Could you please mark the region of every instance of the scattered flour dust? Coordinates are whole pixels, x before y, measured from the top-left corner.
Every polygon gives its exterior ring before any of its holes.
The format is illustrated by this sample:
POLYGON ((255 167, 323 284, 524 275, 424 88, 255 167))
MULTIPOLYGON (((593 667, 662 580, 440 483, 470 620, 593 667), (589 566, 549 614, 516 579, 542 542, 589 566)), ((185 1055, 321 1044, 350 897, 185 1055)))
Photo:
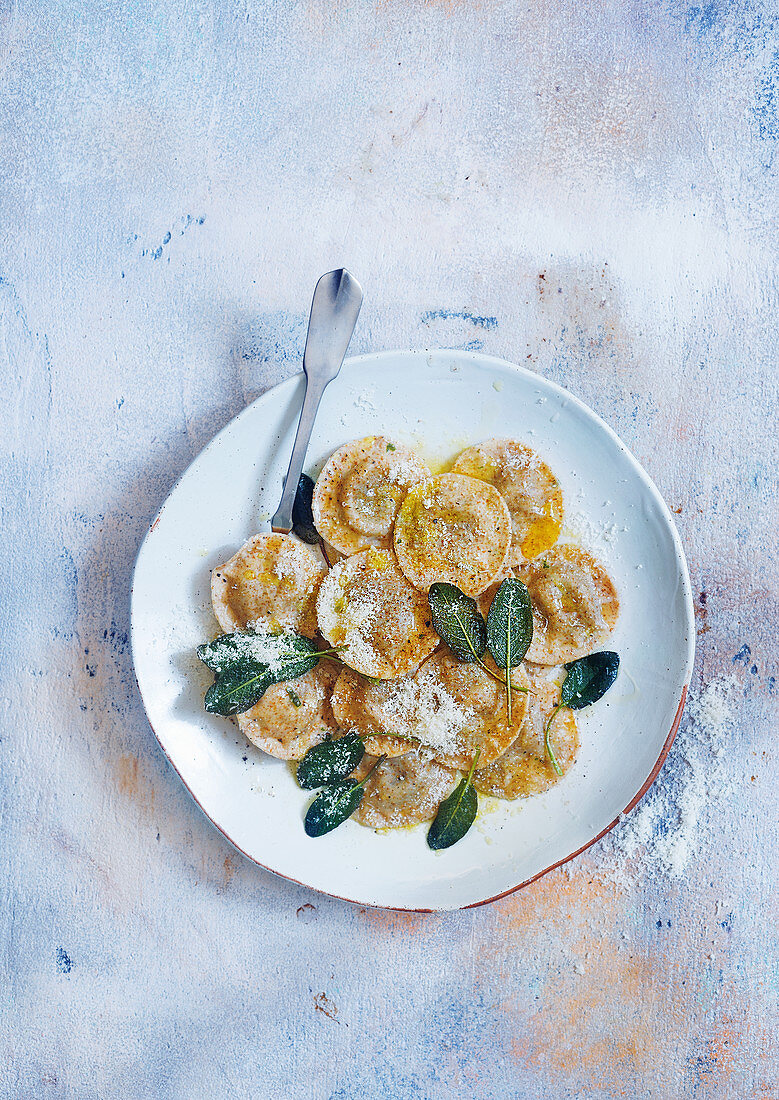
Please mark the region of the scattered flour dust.
POLYGON ((627 865, 632 858, 639 857, 648 871, 674 878, 682 876, 690 863, 699 853, 702 818, 709 804, 732 794, 733 780, 727 788, 722 762, 726 738, 732 729, 735 698, 743 690, 735 674, 712 680, 699 696, 689 701, 684 720, 669 757, 652 789, 632 812, 624 817, 596 848, 596 858, 608 878, 624 889, 631 884, 631 873, 627 865))

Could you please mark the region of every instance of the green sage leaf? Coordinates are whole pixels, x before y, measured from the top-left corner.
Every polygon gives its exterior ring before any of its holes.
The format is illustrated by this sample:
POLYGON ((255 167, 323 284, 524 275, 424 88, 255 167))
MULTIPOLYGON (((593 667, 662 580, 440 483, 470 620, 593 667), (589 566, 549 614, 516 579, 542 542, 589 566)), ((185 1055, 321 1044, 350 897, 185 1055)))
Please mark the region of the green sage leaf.
POLYGON ((458 659, 464 662, 479 661, 483 655, 487 644, 487 628, 475 600, 466 595, 454 585, 443 582, 437 582, 430 586, 428 594, 433 628, 458 659))
POLYGON ((619 666, 619 655, 612 651, 600 651, 566 664, 567 674, 561 690, 561 702, 572 709, 581 709, 592 704, 601 698, 609 689, 617 677, 619 666))
POLYGON ((564 705, 562 700, 553 710, 548 720, 544 730, 544 742, 545 752, 548 757, 553 768, 558 776, 562 777, 563 773, 553 749, 550 736, 552 724, 555 718, 564 705))
MULTIPOLYGON (((291 664, 296 667, 300 660, 307 661, 311 668, 316 662, 317 646, 311 639, 290 631, 280 632, 276 634, 260 631, 246 631, 221 635, 212 641, 198 647, 197 654, 200 660, 217 673, 229 671, 233 666, 254 664, 267 666, 271 671, 280 670, 291 664)), ((290 679, 290 675, 286 674, 279 679, 290 679)), ((291 675, 296 676, 303 673, 295 671, 291 675)))
POLYGON ((292 516, 293 524, 293 532, 303 541, 309 544, 317 544, 321 540, 314 524, 312 505, 314 482, 308 475, 302 473, 298 486, 293 504, 292 516))
POLYGON ((376 769, 387 757, 382 754, 360 782, 350 777, 325 786, 309 806, 304 822, 305 833, 310 837, 319 837, 329 832, 347 820, 359 806, 364 794, 365 784, 376 769))
POLYGON ((309 639, 299 636, 296 640, 295 644, 280 653, 279 657, 269 665, 269 672, 272 677, 272 682, 277 683, 297 678, 304 675, 315 667, 320 657, 320 653, 317 649, 315 643, 309 639))
POLYGON ((206 694, 204 706, 207 712, 227 716, 231 716, 248 710, 258 702, 266 690, 274 682, 266 666, 248 663, 234 665, 228 670, 217 674, 215 681, 206 694))
POLYGON ((362 739, 356 734, 348 734, 343 737, 318 744, 308 750, 298 765, 296 774, 299 785, 304 789, 315 789, 348 777, 361 762, 365 751, 362 739))
POLYGON ((486 622, 487 646, 497 666, 502 669, 515 668, 522 662, 532 641, 533 623, 531 600, 527 587, 517 578, 505 578, 499 586, 491 604, 486 622))
POLYGON ((435 818, 431 825, 427 835, 428 846, 434 850, 441 850, 450 847, 464 837, 475 820, 478 808, 478 795, 472 784, 472 778, 479 755, 478 751, 467 776, 463 778, 452 793, 440 804, 435 818))
POLYGON ((307 835, 313 838, 323 836, 347 820, 359 806, 364 794, 364 788, 357 780, 348 778, 324 787, 308 808, 304 822, 304 828, 307 835))
POLYGON ((208 712, 229 716, 246 711, 257 703, 270 685, 299 677, 312 670, 322 655, 312 640, 288 631, 277 635, 256 632, 236 632, 220 636, 212 642, 198 647, 198 657, 216 673, 216 680, 205 696, 205 708, 208 712))
POLYGON ((246 659, 246 646, 243 640, 246 637, 244 633, 238 632, 219 636, 211 642, 205 643, 197 647, 197 657, 214 672, 222 672, 231 665, 238 664, 246 659))

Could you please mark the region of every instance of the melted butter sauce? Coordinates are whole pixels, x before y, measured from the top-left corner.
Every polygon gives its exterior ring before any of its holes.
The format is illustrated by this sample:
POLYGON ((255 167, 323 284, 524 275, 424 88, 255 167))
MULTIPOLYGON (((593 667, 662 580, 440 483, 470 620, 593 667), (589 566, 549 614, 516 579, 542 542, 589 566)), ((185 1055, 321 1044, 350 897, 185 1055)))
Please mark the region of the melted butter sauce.
POLYGON ((394 834, 420 832, 426 831, 431 822, 420 822, 393 827, 385 827, 372 829, 375 834, 381 836, 390 836, 394 834))
POLYGON ((410 433, 408 444, 414 451, 427 465, 434 476, 442 473, 449 472, 459 453, 469 445, 468 439, 464 436, 451 437, 446 443, 434 448, 421 433, 410 433))
POLYGON ((556 543, 559 537, 563 519, 562 508, 558 506, 557 502, 552 498, 545 503, 542 515, 532 524, 521 545, 522 554, 528 559, 535 558, 556 543))
POLYGON ((528 799, 523 797, 512 799, 501 799, 478 792, 478 808, 477 815, 472 828, 479 832, 486 844, 492 844, 495 840, 491 818, 496 814, 507 816, 514 816, 522 812, 528 799))

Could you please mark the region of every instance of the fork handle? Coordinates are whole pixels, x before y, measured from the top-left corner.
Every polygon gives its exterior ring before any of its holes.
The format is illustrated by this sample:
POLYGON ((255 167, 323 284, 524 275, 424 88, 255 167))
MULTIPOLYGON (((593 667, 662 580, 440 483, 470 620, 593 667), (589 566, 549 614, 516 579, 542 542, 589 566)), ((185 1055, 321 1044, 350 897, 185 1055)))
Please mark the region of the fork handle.
POLYGON ((305 394, 289 465, 279 506, 271 521, 272 532, 288 534, 293 527, 292 512, 295 498, 317 412, 325 389, 329 381, 316 376, 310 378, 307 374, 305 394))

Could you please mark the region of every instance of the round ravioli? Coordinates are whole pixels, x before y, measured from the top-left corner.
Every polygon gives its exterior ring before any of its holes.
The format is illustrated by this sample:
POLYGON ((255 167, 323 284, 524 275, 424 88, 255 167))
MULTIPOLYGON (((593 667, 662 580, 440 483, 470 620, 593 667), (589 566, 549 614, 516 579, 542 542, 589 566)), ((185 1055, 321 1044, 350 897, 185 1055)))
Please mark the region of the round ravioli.
POLYGON ((316 632, 316 594, 327 567, 305 545, 290 535, 262 534, 249 539, 229 561, 213 570, 211 580, 212 605, 218 622, 225 632, 246 630, 249 624, 259 623, 275 629, 290 629, 312 638, 316 632))
POLYGON ((403 677, 392 680, 369 680, 348 668, 341 670, 333 690, 332 703, 334 717, 340 728, 350 732, 357 732, 363 736, 366 752, 375 756, 384 755, 395 757, 408 753, 417 744, 406 738, 389 734, 385 731, 396 723, 395 697, 402 693, 411 677, 403 677))
POLYGON ((410 487, 430 476, 429 468, 414 452, 382 436, 354 440, 340 448, 329 459, 316 482, 313 498, 313 515, 317 530, 328 543, 345 555, 352 555, 371 546, 385 548, 391 546, 391 532, 398 511, 410 487))
MULTIPOLYGON (((402 756, 422 744, 440 763, 453 768, 468 768, 477 749, 485 763, 494 760, 516 739, 524 717, 528 696, 524 690, 512 694, 512 721, 507 723, 505 688, 475 664, 460 662, 446 649, 441 649, 426 661, 414 675, 383 683, 372 683, 349 672, 340 674, 333 693, 333 713, 340 726, 364 734, 366 751, 374 755, 402 756)), ((512 672, 512 683, 521 688, 529 687, 523 668, 512 672)), ((484 661, 493 672, 500 674, 488 655, 484 661)))
MULTIPOLYGON (((449 767, 463 769, 469 767, 477 750, 486 764, 500 756, 518 735, 527 705, 527 692, 518 690, 512 694, 511 723, 507 722, 505 688, 477 665, 456 660, 448 650, 441 649, 428 659, 414 675, 397 682, 378 700, 376 686, 367 684, 361 689, 358 705, 370 729, 380 729, 365 743, 369 751, 400 755, 405 742, 405 752, 409 751, 409 743, 422 745, 432 753, 437 761, 449 767)), ((521 688, 529 686, 522 668, 513 671, 512 683, 521 688)), ((485 661, 494 674, 499 672, 488 656, 485 661)))
POLYGON ((494 486, 506 502, 511 519, 512 531, 511 564, 517 564, 527 559, 532 559, 553 545, 559 537, 563 519, 563 499, 560 485, 550 468, 531 448, 513 439, 490 439, 478 445, 467 448, 457 458, 452 471, 482 480, 494 486))
MULTIPOLYGON (((417 824, 433 818, 441 801, 450 794, 456 783, 456 773, 419 752, 412 752, 402 757, 383 761, 368 781, 361 803, 353 816, 362 825, 374 828, 400 828, 417 824)), ((355 774, 358 779, 363 778, 377 758, 365 755, 355 774)))
POLYGON ((540 664, 554 665, 574 660, 596 650, 609 635, 618 617, 619 603, 614 586, 603 568, 589 552, 570 545, 559 545, 519 570, 517 574, 529 589, 533 608, 534 629, 532 642, 526 656, 527 660, 540 664))
POLYGON ((320 632, 333 646, 342 647, 341 659, 352 668, 367 676, 391 679, 411 673, 438 645, 439 639, 432 627, 429 604, 425 596, 411 585, 400 570, 391 551, 371 548, 336 563, 320 586, 317 601, 317 615, 320 632))
POLYGON ((484 591, 502 570, 506 562, 511 540, 511 521, 507 507, 498 491, 486 482, 453 473, 436 476, 416 485, 409 491, 396 520, 394 539, 397 557, 404 574, 418 588, 425 591, 436 581, 451 582, 472 598, 484 591))
MULTIPOLYGON (((468 769, 478 749, 480 762, 487 764, 500 757, 518 736, 528 705, 528 692, 524 690, 514 691, 511 698, 511 721, 507 721, 507 701, 506 688, 476 664, 458 661, 448 650, 442 649, 427 660, 414 677, 418 701, 416 712, 417 736, 421 743, 430 747, 439 762, 453 768, 468 769)), ((512 683, 521 689, 527 689, 529 685, 524 668, 512 669, 512 683)), ((493 675, 502 675, 489 655, 485 653, 484 662, 493 675)))
POLYGON ((238 726, 249 741, 273 757, 285 760, 299 760, 313 746, 333 735, 337 727, 333 717, 330 700, 338 670, 329 662, 321 659, 314 669, 295 679, 271 685, 255 706, 237 716, 238 726))
MULTIPOLYGON (((499 798, 511 800, 542 793, 558 782, 560 778, 546 755, 544 745, 544 729, 560 698, 560 683, 546 680, 541 676, 531 676, 530 681, 534 693, 529 699, 528 709, 519 735, 503 756, 486 767, 474 771, 473 782, 478 791, 499 798)), ((575 759, 579 744, 577 727, 573 711, 563 707, 554 718, 550 732, 550 743, 563 775, 569 770, 575 759)))

